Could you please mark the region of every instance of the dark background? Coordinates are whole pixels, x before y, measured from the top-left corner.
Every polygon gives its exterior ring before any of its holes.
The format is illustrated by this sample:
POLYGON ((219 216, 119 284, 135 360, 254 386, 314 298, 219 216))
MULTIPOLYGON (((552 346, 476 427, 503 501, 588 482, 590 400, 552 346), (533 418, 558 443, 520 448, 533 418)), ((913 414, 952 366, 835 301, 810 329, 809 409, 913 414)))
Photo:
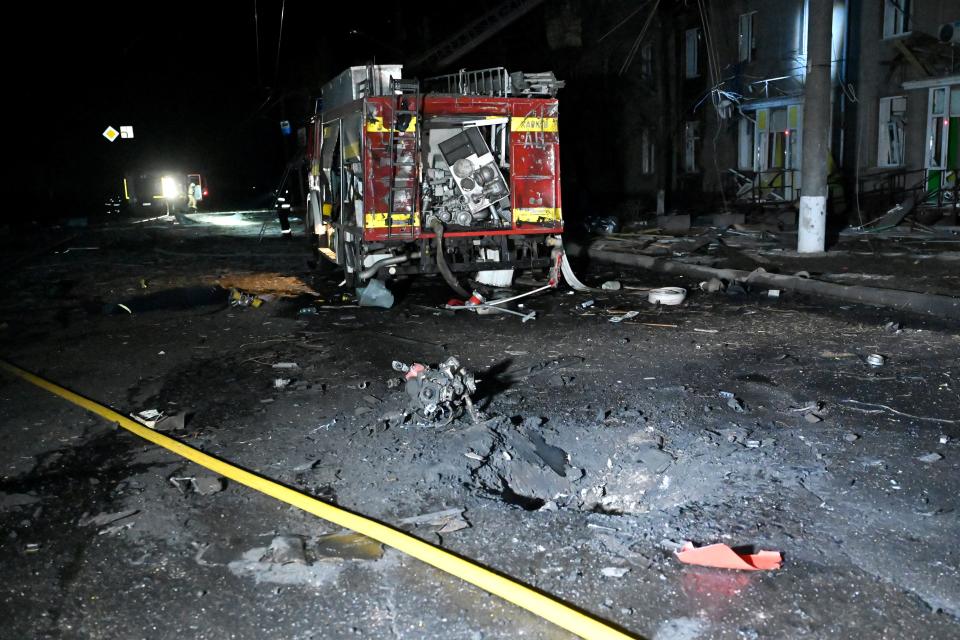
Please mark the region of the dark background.
MULTIPOLYGON (((123 174, 138 171, 179 169, 204 173, 210 189, 210 206, 252 206, 269 204, 268 192, 277 185, 288 152, 278 124, 283 118, 302 123, 309 115, 321 85, 346 67, 374 60, 383 63, 405 62, 443 39, 475 15, 448 2, 421 2, 414 8, 395 3, 363 2, 339 11, 327 3, 296 0, 245 0, 227 3, 176 2, 140 4, 114 2, 22 7, 12 11, 6 55, 10 65, 8 103, 13 105, 14 164, 18 189, 29 206, 4 213, 5 218, 87 215, 99 211, 106 196, 121 194, 123 174), (136 139, 107 142, 101 135, 106 126, 133 125, 136 139), (281 6, 285 13, 278 61, 281 6), (254 13, 255 3, 259 19, 259 55, 254 13)), ((446 69, 407 69, 416 75, 498 66, 531 71, 553 70, 569 84, 560 94, 563 117, 565 209, 585 195, 574 191, 580 145, 593 156, 607 144, 580 138, 575 123, 617 97, 596 61, 625 53, 640 24, 629 24, 600 47, 585 36, 581 46, 550 46, 547 31, 557 29, 558 10, 573 7, 584 34, 604 32, 625 17, 633 3, 603 2, 608 11, 591 10, 595 4, 548 1, 446 69)))

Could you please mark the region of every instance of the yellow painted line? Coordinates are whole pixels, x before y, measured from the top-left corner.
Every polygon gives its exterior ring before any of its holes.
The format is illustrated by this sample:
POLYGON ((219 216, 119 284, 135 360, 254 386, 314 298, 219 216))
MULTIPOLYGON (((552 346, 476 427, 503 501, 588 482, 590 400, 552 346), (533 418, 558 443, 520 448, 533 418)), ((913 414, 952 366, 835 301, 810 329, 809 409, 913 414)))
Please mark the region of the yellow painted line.
POLYGON ((558 118, 554 117, 547 117, 543 118, 530 116, 531 117, 511 117, 511 132, 558 132, 558 118))
MULTIPOLYGON (((390 226, 387 221, 388 213, 367 213, 364 217, 365 228, 370 229, 388 228, 390 226)), ((402 213, 393 213, 393 226, 410 226, 410 221, 411 215, 402 213)), ((418 212, 413 215, 413 226, 419 226, 420 222, 420 217, 418 212)))
POLYGON ((93 413, 147 440, 236 483, 241 484, 335 524, 383 543, 502 598, 583 638, 603 640, 628 640, 630 636, 555 599, 473 562, 420 540, 404 532, 304 494, 212 456, 163 434, 150 429, 119 413, 1 359, 0 368, 93 413))
POLYGON ((513 216, 516 221, 531 223, 554 222, 562 221, 562 212, 560 208, 550 208, 542 207, 540 208, 518 208, 513 210, 513 216))
MULTIPOLYGON (((383 117, 377 116, 375 119, 367 121, 367 131, 373 133, 388 133, 391 129, 385 126, 384 123, 383 117)), ((412 132, 416 130, 417 120, 417 116, 412 116, 410 122, 404 132, 412 132)))

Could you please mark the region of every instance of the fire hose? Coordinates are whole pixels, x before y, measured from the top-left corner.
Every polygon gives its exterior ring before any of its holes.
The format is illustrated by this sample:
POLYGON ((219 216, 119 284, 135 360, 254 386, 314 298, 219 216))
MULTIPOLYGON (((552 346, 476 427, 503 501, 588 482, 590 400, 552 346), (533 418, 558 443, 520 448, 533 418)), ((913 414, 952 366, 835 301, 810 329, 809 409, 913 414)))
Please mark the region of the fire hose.
POLYGON ((435 217, 430 220, 430 227, 435 235, 434 242, 438 269, 446 282, 456 293, 464 298, 468 298, 470 294, 467 290, 462 287, 446 262, 442 243, 444 230, 443 223, 435 217))
POLYGON ((485 590, 529 611, 583 638, 605 640, 628 640, 632 637, 608 623, 594 618, 556 599, 506 576, 384 524, 325 502, 203 452, 166 435, 157 432, 115 411, 5 361, 0 360, 0 368, 101 417, 138 436, 226 478, 340 526, 385 544, 485 590))

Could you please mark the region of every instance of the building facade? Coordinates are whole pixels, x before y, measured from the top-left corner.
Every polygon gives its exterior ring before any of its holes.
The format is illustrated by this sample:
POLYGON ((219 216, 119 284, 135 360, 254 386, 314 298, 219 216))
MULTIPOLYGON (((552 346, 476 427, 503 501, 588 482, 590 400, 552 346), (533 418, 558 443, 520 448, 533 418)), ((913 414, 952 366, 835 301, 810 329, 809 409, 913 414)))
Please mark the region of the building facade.
MULTIPOLYGON (((831 71, 833 86, 829 165, 832 210, 870 217, 909 197, 928 207, 949 207, 956 203, 960 126, 960 4, 953 0, 836 0, 833 4, 831 71)), ((682 209, 698 203, 731 206, 732 202, 792 206, 802 191, 804 81, 807 67, 807 30, 810 9, 807 0, 735 0, 721 4, 702 0, 675 6, 673 36, 679 59, 669 80, 676 89, 672 148, 674 205, 682 209)))

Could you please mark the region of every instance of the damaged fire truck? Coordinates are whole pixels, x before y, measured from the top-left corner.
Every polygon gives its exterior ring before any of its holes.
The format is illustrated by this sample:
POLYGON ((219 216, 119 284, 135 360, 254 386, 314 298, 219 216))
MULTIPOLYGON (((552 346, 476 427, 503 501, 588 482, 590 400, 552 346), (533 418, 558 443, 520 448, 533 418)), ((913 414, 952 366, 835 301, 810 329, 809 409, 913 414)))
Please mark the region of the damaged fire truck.
POLYGON ((509 73, 503 68, 466 72, 425 80, 423 92, 418 81, 402 79, 402 65, 373 65, 350 68, 322 88, 322 109, 310 121, 307 149, 307 232, 317 255, 342 266, 348 285, 358 286, 373 277, 438 272, 460 295, 470 295, 458 283, 457 274, 475 274, 479 284, 508 285, 514 269, 537 269, 550 267, 550 238, 562 232, 557 91, 563 84, 550 73, 509 73))

